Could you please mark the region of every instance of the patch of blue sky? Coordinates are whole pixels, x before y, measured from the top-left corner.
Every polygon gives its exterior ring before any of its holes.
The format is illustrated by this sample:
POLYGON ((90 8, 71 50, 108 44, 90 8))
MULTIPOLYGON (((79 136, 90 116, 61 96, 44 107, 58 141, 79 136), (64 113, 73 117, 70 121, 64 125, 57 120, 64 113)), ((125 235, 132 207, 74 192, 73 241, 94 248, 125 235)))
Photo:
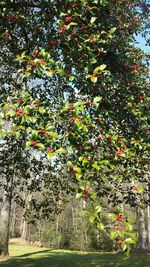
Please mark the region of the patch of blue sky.
POLYGON ((147 53, 150 52, 150 47, 146 45, 145 37, 144 39, 141 35, 142 34, 138 34, 136 37, 136 46, 137 46, 143 50, 145 50, 143 51, 147 53))

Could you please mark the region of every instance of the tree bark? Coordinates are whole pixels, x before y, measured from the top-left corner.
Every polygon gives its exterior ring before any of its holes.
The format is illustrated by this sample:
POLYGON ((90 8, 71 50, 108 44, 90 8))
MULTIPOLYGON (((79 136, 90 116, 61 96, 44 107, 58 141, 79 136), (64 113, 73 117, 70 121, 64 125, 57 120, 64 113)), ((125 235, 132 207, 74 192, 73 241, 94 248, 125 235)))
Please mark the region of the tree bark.
POLYGON ((145 214, 144 209, 138 208, 137 213, 138 226, 139 232, 139 241, 140 249, 141 249, 145 250, 147 247, 147 234, 145 220, 145 214))
POLYGON ((150 205, 148 205, 147 208, 147 243, 149 249, 150 247, 150 205))
POLYGON ((11 198, 9 193, 7 192, 6 191, 3 199, 2 208, 0 214, 0 255, 4 256, 9 255, 8 245, 9 239, 9 231, 10 221, 11 203, 11 198))

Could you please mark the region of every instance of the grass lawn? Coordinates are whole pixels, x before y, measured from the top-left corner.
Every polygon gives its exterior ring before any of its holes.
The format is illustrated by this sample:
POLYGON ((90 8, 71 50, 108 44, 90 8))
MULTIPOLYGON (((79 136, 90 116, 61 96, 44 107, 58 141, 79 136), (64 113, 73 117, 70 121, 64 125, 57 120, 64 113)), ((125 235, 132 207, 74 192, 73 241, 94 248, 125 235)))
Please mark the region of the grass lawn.
POLYGON ((150 255, 143 254, 137 255, 132 255, 128 258, 124 256, 119 254, 117 255, 109 253, 92 253, 78 252, 62 250, 51 250, 44 248, 39 248, 31 246, 24 246, 13 244, 10 247, 10 255, 12 256, 4 259, 0 258, 0 267, 150 267, 150 255))

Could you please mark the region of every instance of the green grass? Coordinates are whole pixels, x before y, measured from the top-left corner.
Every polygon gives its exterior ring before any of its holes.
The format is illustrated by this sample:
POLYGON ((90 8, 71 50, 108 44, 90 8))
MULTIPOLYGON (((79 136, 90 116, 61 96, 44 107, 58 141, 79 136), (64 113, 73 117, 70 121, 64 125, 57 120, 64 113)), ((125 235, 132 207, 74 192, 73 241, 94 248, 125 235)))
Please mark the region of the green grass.
POLYGON ((44 248, 40 248, 29 246, 10 245, 10 255, 12 256, 5 259, 0 258, 0 267, 150 267, 150 257, 148 254, 132 255, 128 258, 123 255, 119 254, 105 253, 92 253, 78 252, 62 250, 51 250, 44 248))

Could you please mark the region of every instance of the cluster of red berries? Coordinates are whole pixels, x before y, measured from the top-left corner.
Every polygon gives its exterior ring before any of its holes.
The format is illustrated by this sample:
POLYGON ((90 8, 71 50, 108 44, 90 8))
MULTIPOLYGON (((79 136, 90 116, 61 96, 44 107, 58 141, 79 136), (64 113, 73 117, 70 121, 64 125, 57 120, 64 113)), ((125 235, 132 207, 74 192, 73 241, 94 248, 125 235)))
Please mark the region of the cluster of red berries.
POLYGON ((120 238, 116 238, 115 240, 117 244, 122 244, 123 242, 124 241, 120 238))
POLYGON ((34 61, 30 61, 29 64, 33 69, 36 65, 36 63, 34 61))
POLYGON ((65 21, 66 24, 70 24, 72 21, 72 20, 71 16, 67 16, 64 21, 65 21))
POLYGON ((42 104, 38 101, 36 101, 33 103, 35 107, 38 107, 42 104))
POLYGON ((39 143, 37 141, 33 140, 32 139, 31 144, 33 146, 35 146, 39 143))
POLYGON ((121 156, 123 153, 123 151, 122 150, 118 150, 116 153, 117 156, 121 156))
POLYGON ((133 65, 131 68, 131 71, 134 72, 138 71, 141 67, 140 64, 135 64, 137 65, 133 65))
POLYGON ((76 174, 76 171, 73 167, 68 170, 73 174, 76 174))
POLYGON ((8 32, 6 32, 2 34, 2 39, 6 41, 8 41, 10 36, 8 32))
POLYGON ((24 98, 20 97, 17 102, 19 103, 17 104, 22 104, 23 100, 23 99, 24 98))
POLYGON ((68 111, 74 110, 74 106, 69 106, 68 109, 68 111))
POLYGON ((119 231, 117 232, 122 231, 122 228, 118 227, 115 227, 115 231, 119 231))
POLYGON ((25 21, 22 19, 17 18, 15 15, 11 15, 7 17, 7 19, 9 22, 13 22, 19 24, 21 24, 25 21))
POLYGON ((65 28, 64 26, 60 28, 60 33, 63 33, 61 34, 65 33, 67 29, 66 30, 66 26, 65 28))
POLYGON ((49 43, 51 46, 56 47, 58 45, 57 41, 53 40, 52 39, 49 43))
POLYGON ((31 55, 34 57, 39 58, 41 55, 40 54, 36 52, 32 52, 31 55))
POLYGON ((16 116, 22 116, 26 113, 20 108, 18 108, 16 112, 16 116))
POLYGON ((49 133, 43 128, 40 128, 39 131, 40 132, 43 134, 45 135, 43 136, 50 138, 51 137, 49 133))
POLYGON ((70 118, 69 121, 70 123, 74 123, 75 122, 75 118, 70 118))
POLYGON ((116 217, 116 221, 124 222, 122 221, 124 221, 124 217, 120 214, 117 214, 116 217))
POLYGON ((47 150, 48 153, 53 153, 54 152, 53 148, 48 147, 47 150))

